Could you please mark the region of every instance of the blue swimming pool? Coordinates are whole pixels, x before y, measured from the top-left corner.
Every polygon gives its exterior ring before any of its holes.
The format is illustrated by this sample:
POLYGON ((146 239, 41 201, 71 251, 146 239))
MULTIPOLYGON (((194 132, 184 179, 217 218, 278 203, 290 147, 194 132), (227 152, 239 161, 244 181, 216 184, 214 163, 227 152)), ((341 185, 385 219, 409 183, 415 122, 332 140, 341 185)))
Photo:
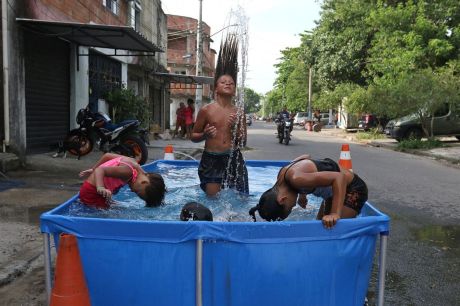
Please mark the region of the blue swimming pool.
MULTIPOLYGON (((389 230, 389 218, 367 203, 359 217, 355 219, 342 220, 331 230, 324 229, 320 221, 246 222, 193 222, 142 220, 130 220, 121 218, 74 216, 68 214, 69 208, 77 200, 77 196, 41 216, 41 229, 45 237, 45 263, 49 265, 49 234, 56 236, 63 232, 76 235, 92 305, 306 305, 362 305, 367 291, 377 239, 381 236, 381 252, 386 250, 386 236, 389 230)), ((144 167, 148 170, 158 170, 163 167, 174 168, 179 172, 186 168, 197 169, 198 161, 158 161, 144 167)), ((262 172, 269 168, 278 169, 287 162, 267 161, 247 161, 248 166, 262 172)), ((379 304, 383 301, 384 274, 380 273, 379 304)), ((258 184, 256 174, 250 181, 250 188, 258 184)), ((380 266, 385 267, 384 252, 380 257, 380 266)), ((47 271, 47 288, 51 286, 51 276, 47 271)), ((192 186, 194 182, 181 182, 192 186)))

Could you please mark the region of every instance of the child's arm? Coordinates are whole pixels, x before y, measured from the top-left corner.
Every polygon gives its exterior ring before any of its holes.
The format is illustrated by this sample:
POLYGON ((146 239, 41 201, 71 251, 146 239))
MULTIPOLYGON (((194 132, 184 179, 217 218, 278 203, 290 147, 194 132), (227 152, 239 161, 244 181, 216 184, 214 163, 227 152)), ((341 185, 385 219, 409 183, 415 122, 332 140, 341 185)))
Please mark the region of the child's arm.
POLYGON ((327 228, 332 228, 341 217, 346 189, 346 182, 345 175, 340 172, 332 172, 326 171, 322 172, 306 173, 295 171, 291 174, 287 174, 290 176, 289 180, 292 184, 292 186, 298 189, 312 187, 332 186, 332 204, 330 213, 328 215, 324 215, 322 219, 323 225, 327 228))
POLYGON ((81 177, 89 176, 92 172, 93 173, 96 168, 100 165, 108 161, 109 160, 122 156, 122 155, 117 154, 113 153, 107 153, 103 154, 96 164, 91 168, 86 170, 81 171, 79 174, 80 178, 81 177))
POLYGON ((94 177, 97 193, 103 196, 107 199, 110 199, 112 195, 111 191, 105 188, 104 181, 104 177, 113 177, 123 179, 121 180, 127 181, 131 178, 132 174, 132 169, 128 166, 116 166, 114 167, 97 167, 94 171, 94 177))
POLYGON ((206 107, 205 107, 199 110, 197 117, 192 133, 191 138, 192 142, 200 142, 204 140, 209 137, 211 137, 211 138, 215 136, 217 132, 216 128, 208 123, 207 124, 206 118, 207 116, 206 107))

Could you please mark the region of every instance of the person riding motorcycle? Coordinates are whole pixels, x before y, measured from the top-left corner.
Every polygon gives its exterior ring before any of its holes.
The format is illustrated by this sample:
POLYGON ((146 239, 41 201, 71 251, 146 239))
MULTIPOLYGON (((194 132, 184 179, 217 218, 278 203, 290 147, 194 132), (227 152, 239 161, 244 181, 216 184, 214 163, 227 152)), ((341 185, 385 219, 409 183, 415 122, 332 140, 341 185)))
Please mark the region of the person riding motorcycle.
MULTIPOLYGON (((292 120, 291 116, 285 105, 282 110, 277 115, 276 121, 278 121, 277 127, 278 131, 277 135, 278 139, 281 132, 282 133, 283 122, 288 120, 292 120)), ((290 127, 290 132, 292 132, 293 127, 292 123, 290 127)))

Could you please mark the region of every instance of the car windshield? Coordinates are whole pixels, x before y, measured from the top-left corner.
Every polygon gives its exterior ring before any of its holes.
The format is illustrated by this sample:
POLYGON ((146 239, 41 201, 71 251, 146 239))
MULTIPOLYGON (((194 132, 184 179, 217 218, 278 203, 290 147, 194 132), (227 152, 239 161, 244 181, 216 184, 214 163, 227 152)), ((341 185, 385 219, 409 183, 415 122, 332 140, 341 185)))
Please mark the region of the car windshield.
POLYGON ((299 112, 298 114, 297 112, 297 117, 306 117, 309 115, 305 112, 299 112))

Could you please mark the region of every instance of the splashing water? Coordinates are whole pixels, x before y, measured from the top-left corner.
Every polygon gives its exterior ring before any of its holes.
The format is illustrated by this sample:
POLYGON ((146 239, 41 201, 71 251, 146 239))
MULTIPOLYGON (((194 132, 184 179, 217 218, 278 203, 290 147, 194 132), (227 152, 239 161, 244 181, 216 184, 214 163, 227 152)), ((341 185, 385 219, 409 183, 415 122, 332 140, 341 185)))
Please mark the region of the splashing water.
MULTIPOLYGON (((249 32, 248 28, 249 20, 244 10, 240 5, 236 11, 232 10, 231 11, 228 17, 228 27, 233 26, 231 32, 222 32, 222 38, 232 36, 238 40, 238 61, 237 94, 235 98, 236 114, 236 123, 232 131, 232 144, 230 156, 234 156, 233 152, 244 147, 246 145, 243 139, 246 139, 247 131, 245 128, 244 116, 245 110, 245 98, 246 76, 248 69, 248 52, 249 32), (242 135, 244 137, 238 137, 242 135)), ((235 175, 229 175, 224 183, 224 186, 247 186, 248 184, 244 175, 241 179, 239 176, 243 174, 236 171, 235 175), (236 184, 240 181, 241 184, 236 184)), ((229 158, 226 168, 228 174, 232 173, 231 168, 241 169, 242 163, 244 163, 244 159, 236 158, 232 161, 233 158, 229 158)))
MULTIPOLYGON (((193 201, 201 203, 210 209, 213 215, 214 221, 247 221, 252 222, 252 218, 248 213, 249 209, 257 204, 262 193, 274 184, 279 167, 248 167, 249 180, 251 192, 248 196, 230 189, 224 189, 215 198, 208 198, 199 186, 199 180, 196 166, 177 166, 165 164, 159 164, 158 169, 165 181, 168 191, 165 197, 165 204, 156 208, 147 208, 142 200, 126 186, 121 189, 119 193, 114 196, 115 203, 107 210, 91 208, 81 204, 78 200, 71 204, 68 211, 62 214, 66 215, 83 217, 142 220, 178 221, 182 207, 185 203, 193 201)), ((306 210, 296 206, 286 220, 293 221, 310 220, 315 218, 321 202, 320 198, 308 195, 308 205, 306 210)), ((257 221, 264 221, 259 216, 257 221)))

